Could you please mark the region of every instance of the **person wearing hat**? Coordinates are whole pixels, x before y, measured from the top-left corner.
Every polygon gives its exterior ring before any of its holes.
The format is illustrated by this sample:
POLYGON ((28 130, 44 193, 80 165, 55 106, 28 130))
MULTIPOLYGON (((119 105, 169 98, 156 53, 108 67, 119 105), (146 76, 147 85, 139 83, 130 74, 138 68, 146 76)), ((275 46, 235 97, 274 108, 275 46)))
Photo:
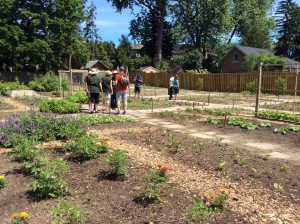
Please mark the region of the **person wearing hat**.
POLYGON ((108 111, 111 97, 112 93, 112 75, 110 71, 107 71, 105 75, 101 78, 100 87, 101 91, 103 94, 103 102, 104 110, 108 111))
POLYGON ((127 74, 125 74, 124 70, 125 70, 123 66, 120 66, 120 70, 119 74, 116 75, 117 87, 116 97, 117 101, 117 114, 120 114, 120 110, 121 98, 123 102, 123 108, 124 110, 122 114, 126 114, 127 106, 127 95, 128 85, 126 86, 122 86, 121 83, 122 76, 124 76, 128 79, 129 79, 129 75, 127 74))
POLYGON ((99 99, 99 98, 101 90, 100 84, 101 80, 99 76, 95 75, 98 73, 97 69, 93 68, 89 71, 87 78, 86 76, 86 90, 89 95, 90 95, 91 105, 89 108, 89 112, 91 113, 95 113, 98 112, 97 107, 98 109, 99 99))

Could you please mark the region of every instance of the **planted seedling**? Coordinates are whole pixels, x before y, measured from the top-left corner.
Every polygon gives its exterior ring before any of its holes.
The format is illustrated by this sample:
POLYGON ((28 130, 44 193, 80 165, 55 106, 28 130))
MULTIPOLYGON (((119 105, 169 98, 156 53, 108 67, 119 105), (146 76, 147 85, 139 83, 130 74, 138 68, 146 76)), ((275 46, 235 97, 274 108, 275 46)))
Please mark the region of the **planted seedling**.
POLYGON ((282 193, 284 189, 283 186, 278 183, 274 183, 273 185, 275 189, 281 193, 281 191, 282 193))
POLYGON ((240 165, 246 164, 245 163, 247 159, 246 157, 243 157, 239 155, 238 154, 235 158, 235 161, 240 165))

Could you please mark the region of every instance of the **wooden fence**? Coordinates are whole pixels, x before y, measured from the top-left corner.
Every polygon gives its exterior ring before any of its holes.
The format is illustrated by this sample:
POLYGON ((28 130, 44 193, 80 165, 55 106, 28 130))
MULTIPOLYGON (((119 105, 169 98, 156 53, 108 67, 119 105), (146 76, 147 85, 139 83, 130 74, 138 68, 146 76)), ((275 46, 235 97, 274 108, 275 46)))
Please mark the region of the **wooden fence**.
MULTIPOLYGON (((202 78, 204 81, 204 88, 201 90, 207 91, 230 92, 239 92, 247 90, 247 83, 254 81, 258 79, 259 72, 253 72, 251 73, 222 73, 200 74, 191 74, 183 73, 178 75, 179 77, 180 87, 184 89, 194 90, 198 90, 197 83, 197 79, 202 78)), ((296 87, 296 91, 299 95, 300 91, 300 75, 295 72, 263 72, 262 79, 262 92, 276 94, 278 91, 275 86, 275 80, 282 77, 286 78, 287 82, 287 89, 285 92, 288 94, 293 94, 296 87)), ((160 87, 168 87, 170 77, 174 76, 174 74, 164 73, 140 73, 146 85, 160 87)), ((137 74, 137 71, 130 74, 130 80, 132 83, 134 78, 137 74)))

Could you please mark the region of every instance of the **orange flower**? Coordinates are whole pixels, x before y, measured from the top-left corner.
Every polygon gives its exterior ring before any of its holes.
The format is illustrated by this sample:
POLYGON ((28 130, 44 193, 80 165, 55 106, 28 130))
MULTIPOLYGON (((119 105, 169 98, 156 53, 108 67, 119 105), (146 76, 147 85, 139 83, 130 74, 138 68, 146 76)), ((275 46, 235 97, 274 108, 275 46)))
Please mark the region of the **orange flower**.
POLYGON ((168 168, 166 167, 162 167, 162 169, 164 172, 168 171, 168 168))
POLYGON ((163 166, 160 164, 158 164, 157 167, 160 168, 163 166))
POLYGON ((109 144, 107 140, 105 140, 104 143, 106 145, 108 145, 109 144))
POLYGON ((23 219, 24 219, 28 218, 28 214, 25 212, 21 212, 20 214, 20 218, 23 219))
POLYGON ((10 216, 14 219, 18 218, 17 217, 17 214, 15 213, 10 216))
POLYGON ((217 196, 213 193, 212 193, 209 195, 210 199, 213 199, 217 196))
POLYGON ((227 191, 228 194, 232 193, 232 189, 230 187, 227 191))

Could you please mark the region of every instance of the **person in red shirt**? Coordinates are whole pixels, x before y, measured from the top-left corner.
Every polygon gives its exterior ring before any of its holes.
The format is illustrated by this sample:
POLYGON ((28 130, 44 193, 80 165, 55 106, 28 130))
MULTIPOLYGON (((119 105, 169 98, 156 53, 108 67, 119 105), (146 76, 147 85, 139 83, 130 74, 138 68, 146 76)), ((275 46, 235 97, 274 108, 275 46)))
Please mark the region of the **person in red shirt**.
POLYGON ((117 103, 117 114, 120 114, 120 109, 121 99, 123 103, 123 108, 124 110, 122 114, 126 114, 127 106, 127 91, 129 86, 122 86, 121 84, 121 80, 123 75, 127 77, 129 80, 129 75, 124 73, 124 67, 122 66, 120 66, 120 70, 119 74, 116 75, 117 87, 116 97, 117 103))

